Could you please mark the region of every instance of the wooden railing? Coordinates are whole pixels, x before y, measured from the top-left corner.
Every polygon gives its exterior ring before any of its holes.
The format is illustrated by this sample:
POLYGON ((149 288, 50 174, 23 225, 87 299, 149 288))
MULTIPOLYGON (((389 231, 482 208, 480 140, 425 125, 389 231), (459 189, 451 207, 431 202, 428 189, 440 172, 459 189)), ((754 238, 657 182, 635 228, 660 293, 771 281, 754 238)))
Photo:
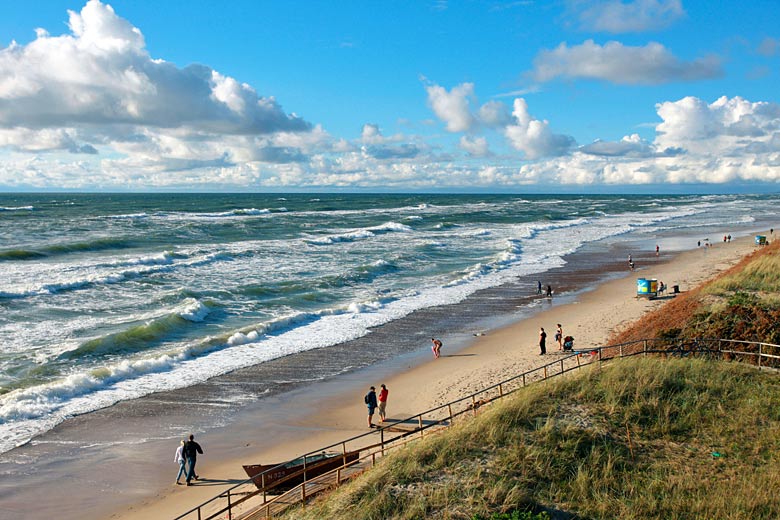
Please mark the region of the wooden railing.
MULTIPOLYGON (((276 488, 285 481, 303 475, 303 484, 294 488, 297 503, 305 503, 308 496, 321 490, 322 485, 307 494, 308 471, 307 459, 325 452, 337 452, 342 454, 344 464, 331 472, 335 486, 361 472, 353 471, 345 478, 346 468, 371 466, 388 451, 404 445, 410 440, 424 437, 427 433, 452 426, 457 418, 467 415, 475 415, 481 406, 510 394, 532 383, 542 381, 565 374, 596 362, 600 365, 610 360, 629 357, 653 355, 683 357, 701 357, 749 362, 760 368, 780 368, 780 346, 767 343, 720 339, 701 339, 677 340, 645 339, 631 342, 564 353, 553 361, 458 399, 404 419, 385 423, 382 427, 305 454, 295 459, 303 459, 303 469, 295 474, 265 485, 265 476, 279 470, 286 462, 233 486, 207 501, 180 515, 174 520, 209 520, 217 518, 237 519, 242 518, 271 518, 274 514, 272 505, 280 495, 276 488), (356 461, 347 462, 347 454, 356 451, 360 454, 356 461)), ((289 498, 290 491, 281 495, 289 498)))

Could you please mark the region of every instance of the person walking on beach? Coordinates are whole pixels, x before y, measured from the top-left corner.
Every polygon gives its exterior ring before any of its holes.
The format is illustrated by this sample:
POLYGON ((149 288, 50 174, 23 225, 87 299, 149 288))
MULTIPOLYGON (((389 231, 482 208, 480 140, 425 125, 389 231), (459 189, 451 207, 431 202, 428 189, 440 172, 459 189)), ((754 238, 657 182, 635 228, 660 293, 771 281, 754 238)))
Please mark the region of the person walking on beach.
POLYGON ((187 475, 186 482, 188 487, 192 485, 191 481, 193 478, 197 481, 200 477, 195 472, 197 454, 203 454, 203 451, 200 445, 194 441, 194 435, 190 433, 189 440, 183 445, 183 452, 186 458, 189 469, 187 475))
POLYGON ((546 346, 545 344, 547 335, 543 327, 541 329, 540 327, 539 343, 540 351, 540 355, 545 355, 546 353, 546 346))
POLYGON ((548 297, 552 297, 552 289, 550 285, 547 285, 546 296, 548 297))
POLYGON ((563 350, 563 338, 562 327, 560 323, 558 323, 555 335, 555 341, 558 342, 559 346, 559 350, 563 350))
POLYGON ((432 344, 432 350, 435 358, 438 359, 440 356, 440 350, 443 344, 440 340, 435 338, 431 338, 432 344))
POLYGON ((181 439, 180 444, 177 448, 175 453, 174 462, 179 463, 179 470, 175 482, 177 485, 181 485, 180 478, 184 475, 185 477, 187 473, 186 466, 186 460, 183 449, 185 445, 185 441, 181 439))
POLYGON ((542 283, 541 281, 537 281, 537 294, 540 295, 542 294, 542 283))
POLYGON ((386 408, 388 396, 389 392, 385 384, 380 384, 381 389, 378 395, 378 409, 380 420, 380 422, 384 422, 386 419, 386 408))
POLYGON ((659 252, 660 250, 659 245, 656 245, 656 256, 659 256, 659 252))
POLYGON ((367 406, 368 412, 368 428, 374 428, 375 426, 373 423, 373 416, 376 409, 378 405, 377 402, 377 398, 374 386, 371 386, 369 392, 364 396, 364 401, 367 406))

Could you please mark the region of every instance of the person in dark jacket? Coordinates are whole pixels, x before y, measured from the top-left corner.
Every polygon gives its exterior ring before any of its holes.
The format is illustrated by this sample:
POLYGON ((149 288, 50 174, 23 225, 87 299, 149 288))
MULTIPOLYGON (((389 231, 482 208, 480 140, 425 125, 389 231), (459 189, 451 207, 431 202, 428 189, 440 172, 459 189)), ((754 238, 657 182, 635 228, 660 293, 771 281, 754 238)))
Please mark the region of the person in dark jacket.
POLYGON ((375 427, 372 421, 374 413, 378 405, 377 398, 374 386, 371 386, 369 392, 364 396, 364 401, 367 406, 368 410, 368 424, 369 428, 375 427))
POLYGON ((194 435, 190 434, 187 442, 185 443, 183 451, 187 461, 189 469, 187 475, 186 481, 188 486, 192 485, 191 481, 193 478, 198 481, 199 477, 195 472, 195 468, 197 456, 198 453, 203 454, 203 451, 200 445, 194 441, 194 435))

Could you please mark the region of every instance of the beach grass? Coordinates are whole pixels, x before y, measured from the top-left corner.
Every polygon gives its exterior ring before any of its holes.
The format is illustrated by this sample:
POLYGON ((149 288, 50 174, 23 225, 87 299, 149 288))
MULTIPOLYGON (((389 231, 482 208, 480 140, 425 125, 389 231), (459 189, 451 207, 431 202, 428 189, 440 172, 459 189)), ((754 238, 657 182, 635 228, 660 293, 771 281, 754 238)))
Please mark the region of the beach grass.
POLYGON ((622 359, 600 369, 595 366, 577 375, 529 387, 486 408, 484 413, 441 434, 416 442, 383 459, 374 469, 325 498, 291 512, 288 518, 379 519, 418 519, 561 518, 616 519, 667 518, 671 519, 710 518, 780 518, 780 505, 775 491, 780 483, 780 383, 777 375, 739 364, 692 359, 645 359, 622 359))

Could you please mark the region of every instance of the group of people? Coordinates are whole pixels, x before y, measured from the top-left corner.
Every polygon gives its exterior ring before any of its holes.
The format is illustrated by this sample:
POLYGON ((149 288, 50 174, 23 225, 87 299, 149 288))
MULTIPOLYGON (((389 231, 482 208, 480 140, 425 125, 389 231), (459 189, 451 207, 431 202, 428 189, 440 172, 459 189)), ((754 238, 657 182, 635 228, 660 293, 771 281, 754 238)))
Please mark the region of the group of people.
POLYGON ((371 386, 368 393, 364 397, 364 401, 368 409, 368 428, 377 428, 380 426, 373 424, 373 414, 378 410, 380 422, 384 422, 386 419, 386 408, 389 392, 385 384, 380 384, 381 389, 378 395, 374 386, 371 386))
MULTIPOLYGON (((554 338, 559 346, 559 351, 564 350, 564 338, 563 334, 562 325, 558 322, 554 338)), ((547 334, 542 326, 540 329, 539 340, 540 355, 546 355, 546 342, 547 334)))
POLYGON ((200 478, 195 472, 195 468, 197 459, 197 454, 203 454, 202 448, 194 439, 194 435, 190 434, 187 440, 181 440, 180 444, 175 453, 174 462, 179 464, 179 470, 175 482, 178 486, 183 484, 180 481, 182 475, 185 475, 187 486, 192 486, 192 479, 197 480, 200 478))
MULTIPOLYGON (((537 282, 537 294, 539 295, 543 294, 542 286, 542 282, 540 280, 538 281, 537 282)), ((548 297, 552 297, 553 292, 551 286, 548 284, 546 287, 546 296, 548 297)))

